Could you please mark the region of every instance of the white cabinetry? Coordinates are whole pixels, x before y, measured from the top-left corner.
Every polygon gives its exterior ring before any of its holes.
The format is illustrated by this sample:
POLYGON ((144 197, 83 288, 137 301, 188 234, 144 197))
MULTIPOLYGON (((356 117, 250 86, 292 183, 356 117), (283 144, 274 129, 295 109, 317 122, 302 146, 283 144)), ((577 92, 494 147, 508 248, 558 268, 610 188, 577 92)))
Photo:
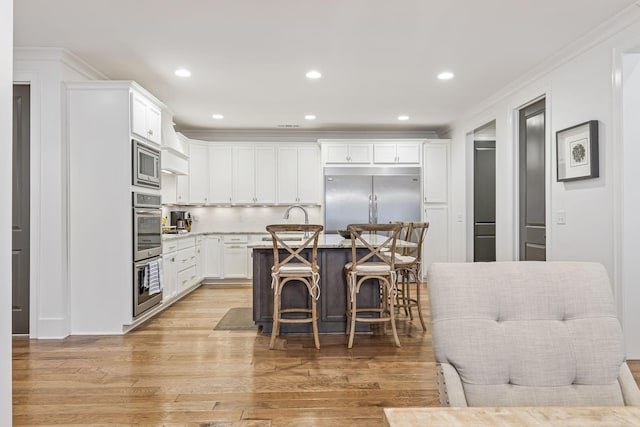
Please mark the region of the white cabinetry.
POLYGON ((223 275, 225 279, 230 278, 248 278, 247 266, 248 268, 247 235, 224 235, 223 264, 223 275))
POLYGON ((176 203, 180 204, 189 203, 189 186, 190 180, 189 175, 180 175, 175 177, 176 181, 176 193, 175 200, 176 198, 176 203))
POLYGON ((289 204, 297 203, 310 204, 320 204, 321 171, 319 153, 319 148, 315 145, 297 146, 278 146, 277 151, 277 199, 278 203, 289 204))
POLYGON ((424 156, 423 167, 423 180, 424 220, 430 223, 425 239, 423 250, 423 274, 425 274, 431 262, 449 262, 449 208, 448 204, 449 178, 449 162, 450 140, 432 140, 425 142, 423 149, 424 156))
POLYGON ((161 176, 161 198, 162 204, 175 204, 177 201, 176 197, 177 197, 177 175, 163 173, 161 176))
POLYGON ((162 126, 161 117, 161 109, 155 103, 138 91, 132 91, 131 100, 132 107, 131 110, 131 132, 140 137, 157 144, 161 144, 161 130, 162 126))
POLYGON ((165 303, 175 298, 177 291, 177 271, 176 254, 175 250, 171 252, 166 252, 165 247, 163 243, 163 302, 165 303))
POLYGON ((159 130, 162 103, 134 82, 112 81, 66 82, 66 132, 68 152, 68 263, 70 334, 122 334, 124 325, 133 325, 133 297, 132 190, 160 195, 160 190, 144 189, 132 186, 132 148, 131 141, 133 137, 147 142, 160 143, 160 130, 154 132, 155 141, 134 133, 132 121, 138 115, 133 113, 132 94, 141 95, 158 115, 159 130))
POLYGON ((199 284, 201 278, 198 274, 199 266, 197 236, 185 236, 183 237, 178 237, 163 241, 163 302, 166 303, 170 302, 181 296, 185 295, 199 284))
POLYGON ((189 169, 189 203, 204 204, 208 202, 209 198, 209 148, 207 145, 195 144, 191 143, 190 146, 189 169))
POLYGON ((223 146, 211 145, 209 148, 209 202, 219 204, 232 202, 233 150, 232 146, 223 146))
POLYGON ((221 237, 216 235, 207 235, 204 239, 204 250, 203 277, 208 278, 219 278, 222 276, 221 271, 221 237))
POLYGON ((368 143, 330 143, 325 146, 326 153, 325 158, 325 163, 330 164, 366 164, 371 163, 372 157, 372 144, 368 143))
POLYGON ((275 148, 271 146, 264 147, 252 146, 237 146, 235 150, 233 174, 233 199, 234 203, 245 204, 272 204, 276 202, 275 179, 276 173, 275 148))
POLYGON ((423 180, 424 184, 424 203, 446 203, 448 200, 448 176, 449 162, 450 140, 443 140, 437 142, 429 141, 424 144, 424 176, 423 180))
POLYGON ((421 144, 416 142, 406 142, 404 143, 377 143, 373 145, 373 162, 377 164, 408 164, 419 165, 421 162, 420 148, 421 144))

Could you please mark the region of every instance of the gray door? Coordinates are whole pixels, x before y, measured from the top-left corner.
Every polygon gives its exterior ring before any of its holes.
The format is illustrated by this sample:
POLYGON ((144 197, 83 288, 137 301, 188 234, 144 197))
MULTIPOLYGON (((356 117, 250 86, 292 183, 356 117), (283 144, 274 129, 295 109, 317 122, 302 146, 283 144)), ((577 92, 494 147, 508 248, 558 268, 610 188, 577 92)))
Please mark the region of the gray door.
POLYGON ((405 175, 407 176, 373 176, 374 199, 373 212, 375 222, 379 224, 387 223, 391 221, 419 221, 421 217, 421 206, 420 183, 419 176, 405 175))
POLYGON ((519 188, 520 218, 519 237, 520 245, 519 260, 537 260, 542 261, 546 260, 545 186, 545 101, 544 99, 521 110, 519 124, 520 133, 519 138, 519 176, 520 184, 519 188))
POLYGON ((29 334, 29 250, 30 230, 29 226, 30 216, 30 170, 29 166, 30 158, 30 116, 30 87, 26 85, 14 85, 13 92, 13 160, 12 217, 12 330, 13 334, 29 334))
POLYGON ((495 176, 496 172, 495 165, 495 141, 474 141, 474 261, 479 262, 496 261, 495 221, 496 207, 495 176))

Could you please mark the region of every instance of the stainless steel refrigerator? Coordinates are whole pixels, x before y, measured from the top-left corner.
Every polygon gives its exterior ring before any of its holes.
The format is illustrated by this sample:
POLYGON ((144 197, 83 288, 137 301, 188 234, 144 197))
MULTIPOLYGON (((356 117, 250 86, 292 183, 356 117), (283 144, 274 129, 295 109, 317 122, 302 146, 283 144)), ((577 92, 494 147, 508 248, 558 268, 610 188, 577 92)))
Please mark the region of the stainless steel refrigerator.
POLYGON ((325 233, 335 233, 340 229, 346 229, 347 224, 386 223, 393 221, 421 221, 421 199, 420 168, 410 168, 325 168, 325 233))

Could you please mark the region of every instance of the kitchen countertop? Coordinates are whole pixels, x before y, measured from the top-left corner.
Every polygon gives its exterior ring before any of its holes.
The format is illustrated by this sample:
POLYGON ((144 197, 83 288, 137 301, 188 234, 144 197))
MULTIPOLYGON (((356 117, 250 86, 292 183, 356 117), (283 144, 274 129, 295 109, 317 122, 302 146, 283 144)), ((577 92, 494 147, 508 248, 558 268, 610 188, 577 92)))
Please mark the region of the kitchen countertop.
MULTIPOLYGON (((337 234, 322 234, 321 232, 318 242, 318 248, 351 248, 351 239, 345 239, 341 236, 337 234)), ((370 235, 364 239, 375 247, 384 242, 387 238, 387 236, 375 235, 370 235)), ((273 247, 270 239, 265 241, 253 242, 248 243, 248 248, 264 249, 273 247)), ((290 247, 295 248, 304 242, 305 238, 298 240, 285 241, 290 247)), ((411 247, 416 245, 413 243, 397 240, 396 245, 398 247, 411 247)), ((364 246, 356 241, 357 246, 364 246)))
POLYGON ((204 232, 189 232, 177 234, 170 233, 162 234, 162 239, 163 241, 183 238, 196 236, 211 235, 260 235, 269 236, 269 234, 265 232, 242 232, 234 231, 230 232, 222 231, 208 231, 204 232))

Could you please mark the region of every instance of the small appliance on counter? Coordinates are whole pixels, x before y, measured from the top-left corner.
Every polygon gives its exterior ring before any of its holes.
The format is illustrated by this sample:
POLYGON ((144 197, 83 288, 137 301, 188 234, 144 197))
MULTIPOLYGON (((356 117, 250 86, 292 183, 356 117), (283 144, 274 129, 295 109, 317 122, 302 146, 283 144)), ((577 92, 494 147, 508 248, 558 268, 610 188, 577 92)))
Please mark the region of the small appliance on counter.
POLYGON ((191 231, 192 219, 190 213, 183 211, 171 211, 170 214, 170 228, 169 233, 185 233, 191 231))

